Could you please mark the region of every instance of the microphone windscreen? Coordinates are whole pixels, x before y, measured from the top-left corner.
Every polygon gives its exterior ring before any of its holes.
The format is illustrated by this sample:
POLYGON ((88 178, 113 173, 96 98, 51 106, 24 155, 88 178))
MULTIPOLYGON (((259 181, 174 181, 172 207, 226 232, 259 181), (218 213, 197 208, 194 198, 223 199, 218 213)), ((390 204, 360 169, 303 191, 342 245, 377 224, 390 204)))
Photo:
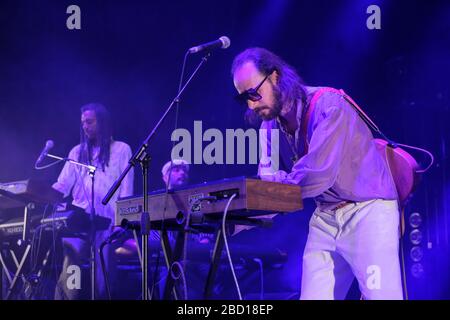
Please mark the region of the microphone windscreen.
POLYGON ((222 47, 222 49, 225 49, 229 47, 231 43, 230 39, 227 36, 223 36, 219 38, 223 44, 222 47))
POLYGON ((47 150, 53 148, 54 146, 54 141, 52 140, 47 140, 46 142, 46 146, 45 146, 47 150))

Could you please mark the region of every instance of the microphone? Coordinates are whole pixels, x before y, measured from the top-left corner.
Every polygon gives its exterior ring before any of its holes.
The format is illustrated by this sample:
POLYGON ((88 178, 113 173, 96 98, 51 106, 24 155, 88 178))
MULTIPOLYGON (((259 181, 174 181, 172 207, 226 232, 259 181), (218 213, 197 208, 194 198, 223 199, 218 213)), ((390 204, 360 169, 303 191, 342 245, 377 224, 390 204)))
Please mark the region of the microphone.
POLYGON ((187 51, 191 54, 196 53, 206 50, 212 50, 218 48, 227 49, 230 45, 230 40, 227 36, 222 36, 217 40, 199 45, 191 48, 187 51))
POLYGON ((37 165, 43 161, 43 160, 47 155, 50 149, 54 147, 54 143, 53 140, 47 140, 44 148, 40 154, 36 162, 36 166, 37 165))

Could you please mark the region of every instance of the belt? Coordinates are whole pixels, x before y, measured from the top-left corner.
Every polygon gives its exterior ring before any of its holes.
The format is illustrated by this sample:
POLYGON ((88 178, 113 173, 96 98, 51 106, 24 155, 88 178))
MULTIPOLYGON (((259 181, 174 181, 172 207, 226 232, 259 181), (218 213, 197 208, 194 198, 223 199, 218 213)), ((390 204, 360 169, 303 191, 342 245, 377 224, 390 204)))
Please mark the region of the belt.
POLYGON ((345 201, 340 203, 333 209, 336 210, 341 209, 348 205, 349 204, 356 203, 352 201, 345 201))
POLYGON ((322 203, 317 203, 317 206, 322 208, 326 210, 330 210, 335 211, 343 208, 349 204, 356 203, 352 201, 342 201, 337 204, 333 205, 332 203, 326 203, 328 204, 322 203))

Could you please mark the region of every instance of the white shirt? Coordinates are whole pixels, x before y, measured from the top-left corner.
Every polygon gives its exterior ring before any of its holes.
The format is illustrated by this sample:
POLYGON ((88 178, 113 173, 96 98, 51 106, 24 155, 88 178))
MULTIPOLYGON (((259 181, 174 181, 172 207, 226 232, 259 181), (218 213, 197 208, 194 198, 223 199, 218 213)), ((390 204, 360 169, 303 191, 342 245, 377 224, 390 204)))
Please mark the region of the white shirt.
MULTIPOLYGON (((132 155, 130 146, 124 142, 116 141, 112 141, 110 149, 110 156, 109 165, 103 170, 98 159, 98 150, 93 150, 94 157, 92 165, 97 167, 94 179, 94 195, 95 211, 97 215, 104 216, 110 218, 114 222, 115 202, 119 198, 133 195, 134 168, 130 170, 122 182, 119 188, 106 206, 101 203, 102 200, 117 179, 126 167, 132 155)), ((66 162, 59 176, 57 181, 52 187, 64 194, 65 197, 72 193, 73 200, 72 205, 85 209, 88 214, 91 210, 91 201, 92 181, 87 168, 81 167, 72 163, 66 162)), ((80 145, 76 145, 69 153, 68 158, 78 162, 80 145)))
MULTIPOLYGON (((279 170, 275 172, 266 164, 271 162, 266 158, 260 160, 259 173, 260 179, 290 184, 297 184, 302 186, 302 198, 313 198, 320 203, 337 203, 343 201, 363 202, 373 199, 381 199, 392 200, 397 198, 394 184, 387 166, 377 150, 371 131, 359 115, 343 96, 334 92, 325 92, 317 101, 307 128, 307 136, 309 148, 307 153, 294 163, 290 171, 279 170)), ((298 156, 303 153, 302 142, 304 138, 301 133, 302 112, 303 106, 297 109, 297 129, 295 135, 295 150, 298 156)), ((279 123, 275 120, 263 121, 261 129, 271 130, 280 128, 279 123)), ((279 143, 280 162, 288 160, 293 150, 283 149, 279 143)), ((309 103, 319 87, 307 87, 308 99, 309 103)), ((270 134, 266 139, 260 141, 266 144, 266 150, 271 150, 270 134)), ((285 134, 281 129, 280 137, 285 134)))

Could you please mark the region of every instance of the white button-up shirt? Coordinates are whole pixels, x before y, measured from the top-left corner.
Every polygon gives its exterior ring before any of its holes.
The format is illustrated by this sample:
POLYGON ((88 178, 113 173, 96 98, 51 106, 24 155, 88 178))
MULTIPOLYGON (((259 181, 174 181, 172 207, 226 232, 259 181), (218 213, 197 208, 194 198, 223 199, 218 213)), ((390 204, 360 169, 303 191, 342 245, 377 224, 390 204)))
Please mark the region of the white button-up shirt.
MULTIPOLYGON (((114 221, 115 203, 118 198, 129 196, 133 194, 134 169, 132 168, 122 182, 120 187, 106 206, 101 203, 102 200, 117 179, 126 167, 132 155, 130 146, 124 142, 116 141, 112 141, 110 149, 110 154, 109 165, 103 170, 98 158, 98 152, 93 152, 94 156, 92 165, 97 167, 94 179, 94 195, 95 211, 97 215, 107 217, 114 221)), ((65 198, 72 192, 73 201, 72 204, 83 209, 90 214, 91 208, 91 203, 92 181, 87 168, 81 167, 72 163, 66 162, 58 178, 57 182, 53 184, 53 188, 63 193, 65 198)), ((80 145, 76 145, 69 153, 68 158, 77 161, 79 157, 80 145)))

